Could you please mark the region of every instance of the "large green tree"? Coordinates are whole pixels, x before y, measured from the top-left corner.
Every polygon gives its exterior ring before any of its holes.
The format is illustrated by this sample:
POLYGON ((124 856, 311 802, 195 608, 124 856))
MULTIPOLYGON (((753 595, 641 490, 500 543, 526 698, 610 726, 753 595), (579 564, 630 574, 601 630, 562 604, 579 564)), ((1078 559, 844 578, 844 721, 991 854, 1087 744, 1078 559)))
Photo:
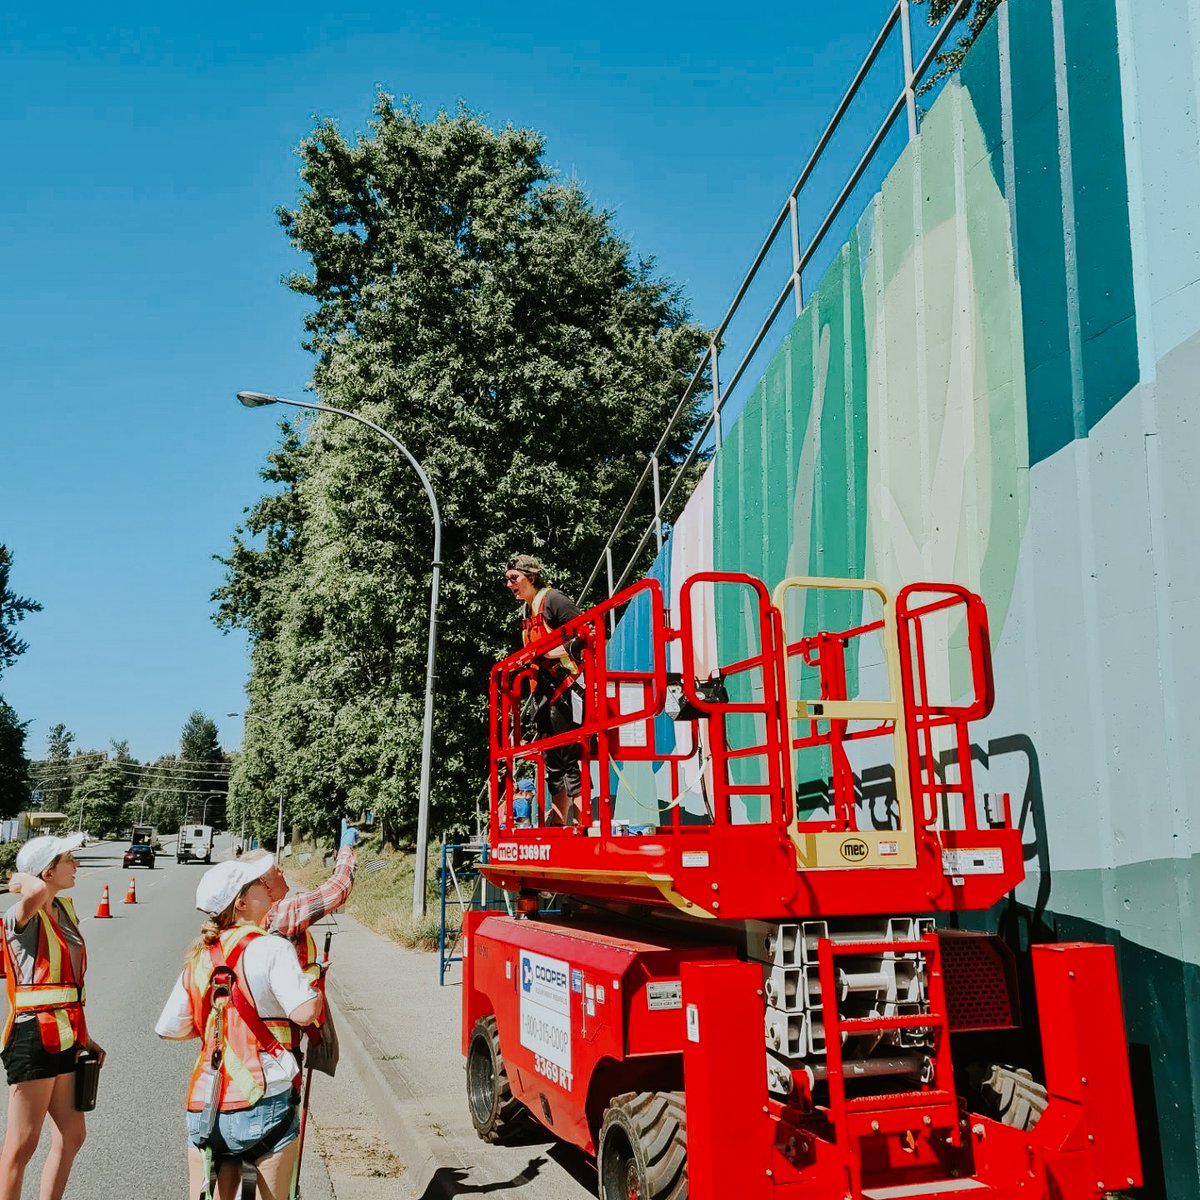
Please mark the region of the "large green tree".
MULTIPOLYGON (((332 122, 322 122, 301 145, 303 194, 280 222, 312 267, 289 285, 313 304, 306 321, 319 398, 362 414, 398 435, 430 476, 443 512, 443 570, 434 771, 435 830, 470 811, 485 773, 487 669, 515 643, 514 611, 499 582, 508 554, 538 553, 567 592, 579 588, 677 403, 706 336, 689 319, 679 290, 631 252, 608 213, 595 210, 577 185, 555 179, 538 133, 509 127, 495 130, 466 108, 425 121, 415 107, 380 95, 367 134, 348 140, 332 122)), ((342 812, 371 808, 395 831, 413 826, 417 796, 432 534, 428 502, 409 464, 373 433, 345 420, 322 418, 288 431, 268 470, 282 489, 252 510, 235 540, 217 620, 248 629, 254 642, 249 704, 265 721, 247 736, 234 787, 271 779, 285 787, 292 821, 318 829, 342 812)), ((662 454, 667 467, 682 460, 700 422, 691 409, 662 454)))
POLYGON ((71 801, 67 808, 68 824, 69 828, 83 828, 98 838, 126 836, 129 831, 125 824, 126 806, 133 794, 129 780, 119 764, 115 762, 102 762, 87 774, 74 790, 71 801))
POLYGON ((228 786, 228 760, 219 743, 216 723, 198 709, 190 714, 181 730, 179 764, 181 779, 186 821, 206 819, 209 824, 224 825, 228 786))

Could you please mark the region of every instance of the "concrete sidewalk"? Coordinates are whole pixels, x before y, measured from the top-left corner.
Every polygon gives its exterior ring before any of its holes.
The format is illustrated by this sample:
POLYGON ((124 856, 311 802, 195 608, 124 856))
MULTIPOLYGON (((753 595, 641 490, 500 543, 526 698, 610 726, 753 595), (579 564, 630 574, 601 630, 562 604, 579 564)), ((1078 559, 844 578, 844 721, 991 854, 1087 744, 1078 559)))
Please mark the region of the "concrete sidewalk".
MULTIPOLYGON (((436 1200, 471 1192, 499 1193, 519 1189, 528 1200, 583 1200, 596 1194, 595 1169, 579 1151, 546 1138, 540 1129, 531 1130, 529 1138, 508 1146, 490 1146, 477 1138, 468 1115, 461 1043, 461 966, 456 964, 448 975, 447 987, 438 987, 438 955, 404 949, 339 913, 332 945, 328 992, 333 1002, 342 1052, 358 1075, 380 1130, 406 1168, 400 1184, 407 1196, 436 1200)), ((338 1082, 320 1078, 318 1085, 328 1098, 336 1098, 338 1082)), ((314 1099, 314 1115, 320 1120, 327 1103, 314 1099)))

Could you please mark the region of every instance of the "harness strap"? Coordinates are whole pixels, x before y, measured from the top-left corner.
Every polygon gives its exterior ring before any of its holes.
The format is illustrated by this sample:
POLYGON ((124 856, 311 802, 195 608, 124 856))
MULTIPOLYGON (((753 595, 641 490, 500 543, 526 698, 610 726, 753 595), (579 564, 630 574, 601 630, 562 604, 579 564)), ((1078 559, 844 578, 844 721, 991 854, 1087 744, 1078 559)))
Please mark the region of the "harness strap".
MULTIPOLYGON (((261 1049, 274 1057, 289 1047, 284 1044, 279 1035, 291 1041, 292 1024, 285 1019, 266 1020, 259 1014, 242 978, 236 968, 247 945, 254 939, 248 936, 239 942, 225 959, 217 941, 209 945, 208 950, 214 965, 213 977, 221 967, 228 970, 232 978, 229 993, 230 1000, 238 1014, 252 1034, 261 1049)), ((299 1078, 299 1071, 293 1077, 294 1086, 299 1078)), ((203 1016, 207 1023, 207 1009, 203 1016)))

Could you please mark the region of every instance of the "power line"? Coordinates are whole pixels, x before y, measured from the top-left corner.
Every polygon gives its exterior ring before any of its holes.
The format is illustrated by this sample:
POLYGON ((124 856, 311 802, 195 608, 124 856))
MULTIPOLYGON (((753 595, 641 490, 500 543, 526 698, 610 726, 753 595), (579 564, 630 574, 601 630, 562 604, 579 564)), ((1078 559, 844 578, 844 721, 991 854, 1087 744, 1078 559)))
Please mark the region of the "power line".
MULTIPOLYGON (((166 767, 149 767, 117 761, 105 764, 116 767, 125 774, 140 777, 150 775, 183 779, 202 779, 218 777, 228 778, 228 765, 220 769, 198 770, 177 770, 166 767)), ((74 778, 82 771, 94 771, 92 767, 75 768, 68 766, 47 771, 36 776, 41 781, 60 781, 74 778)))
POLYGON ((212 760, 195 760, 171 757, 168 762, 142 763, 137 760, 109 759, 109 751, 90 751, 88 752, 79 752, 67 759, 28 760, 31 766, 53 766, 64 767, 83 759, 97 759, 140 766, 146 768, 166 769, 178 765, 188 767, 228 767, 232 764, 226 759, 212 760))

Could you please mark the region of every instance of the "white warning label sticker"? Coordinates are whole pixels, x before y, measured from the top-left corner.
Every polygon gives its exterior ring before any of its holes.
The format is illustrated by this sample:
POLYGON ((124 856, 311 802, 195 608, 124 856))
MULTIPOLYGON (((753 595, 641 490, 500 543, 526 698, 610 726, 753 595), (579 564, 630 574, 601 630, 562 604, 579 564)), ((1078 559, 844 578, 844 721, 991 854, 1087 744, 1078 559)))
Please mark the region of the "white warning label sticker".
POLYGON ((947 876, 996 875, 1003 873, 1003 854, 998 848, 980 848, 974 849, 958 848, 942 850, 942 872, 947 876))

